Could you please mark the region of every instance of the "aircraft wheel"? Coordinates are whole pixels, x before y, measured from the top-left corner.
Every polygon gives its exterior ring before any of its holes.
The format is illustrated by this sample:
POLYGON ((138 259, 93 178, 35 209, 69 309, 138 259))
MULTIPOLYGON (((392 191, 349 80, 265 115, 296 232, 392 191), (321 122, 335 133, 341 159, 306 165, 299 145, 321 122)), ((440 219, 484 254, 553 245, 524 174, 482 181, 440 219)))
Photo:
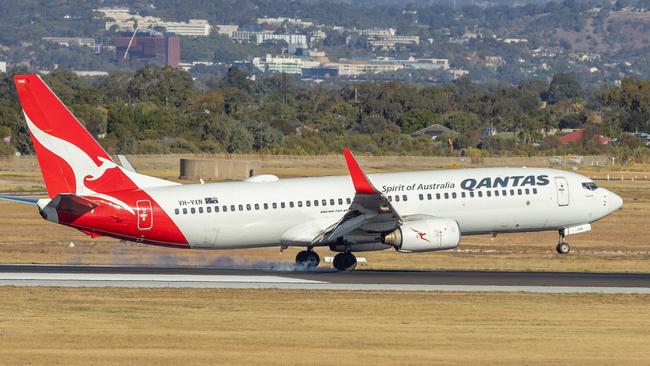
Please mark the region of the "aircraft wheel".
POLYGON ((561 242, 560 244, 559 242, 556 248, 556 251, 560 254, 564 255, 569 253, 571 248, 569 244, 565 242, 561 242))
POLYGON ((318 254, 311 250, 305 250, 298 253, 296 257, 296 266, 309 270, 315 270, 318 266, 320 262, 320 258, 318 254))
POLYGON ((351 271, 355 269, 357 264, 357 260, 355 256, 351 253, 347 253, 343 252, 344 253, 339 253, 335 256, 333 260, 333 264, 334 268, 340 271, 351 271))

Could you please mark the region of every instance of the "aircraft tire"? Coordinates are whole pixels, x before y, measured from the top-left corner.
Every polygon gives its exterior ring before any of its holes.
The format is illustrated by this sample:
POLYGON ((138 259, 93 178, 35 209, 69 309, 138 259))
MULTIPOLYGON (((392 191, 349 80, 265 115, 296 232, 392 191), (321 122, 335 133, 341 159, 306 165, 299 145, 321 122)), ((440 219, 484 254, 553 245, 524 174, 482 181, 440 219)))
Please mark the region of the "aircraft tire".
POLYGON ((337 254, 334 258, 333 263, 333 267, 339 271, 352 271, 356 268, 357 262, 357 258, 351 253, 347 253, 343 252, 337 254))
POLYGON ((556 248, 556 251, 560 254, 564 255, 569 253, 571 248, 569 244, 565 242, 561 242, 560 244, 559 242, 556 248))
POLYGON ((320 258, 318 254, 311 250, 305 250, 300 252, 296 256, 296 266, 303 268, 307 270, 315 270, 318 266, 320 262, 320 258))

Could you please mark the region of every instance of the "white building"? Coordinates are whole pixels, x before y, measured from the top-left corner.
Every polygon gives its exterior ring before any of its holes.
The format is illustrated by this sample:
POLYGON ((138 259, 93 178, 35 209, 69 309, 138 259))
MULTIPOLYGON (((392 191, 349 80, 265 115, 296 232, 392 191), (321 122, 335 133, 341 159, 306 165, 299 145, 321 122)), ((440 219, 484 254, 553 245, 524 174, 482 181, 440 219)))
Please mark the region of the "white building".
POLYGON ((157 26, 164 27, 167 32, 174 33, 179 35, 188 36, 209 36, 211 29, 211 27, 207 20, 203 19, 190 19, 188 23, 182 22, 162 22, 157 24, 157 26))
POLYGON ((162 28, 166 31, 172 33, 185 36, 206 36, 210 35, 211 27, 206 19, 190 19, 189 22, 177 22, 165 21, 161 18, 149 16, 141 16, 137 14, 131 14, 129 8, 101 8, 94 11, 102 13, 105 17, 114 20, 105 22, 105 29, 109 30, 114 27, 119 31, 134 31, 137 23, 138 29, 149 29, 162 28))
POLYGON ((267 54, 264 58, 256 57, 252 61, 254 66, 264 72, 274 72, 292 74, 301 74, 303 68, 311 68, 319 66, 320 62, 303 58, 286 56, 274 56, 267 54))
POLYGON ((296 26, 307 28, 312 26, 313 22, 306 21, 296 18, 279 17, 275 18, 258 18, 257 21, 258 24, 267 24, 275 26, 279 26, 285 23, 296 26))
POLYGON ((6 73, 7 69, 7 63, 4 61, 0 61, 0 72, 2 73, 6 73))
POLYGON ((383 57, 384 58, 379 58, 370 60, 369 64, 397 65, 401 65, 405 68, 413 69, 426 70, 449 70, 449 63, 448 59, 419 59, 411 57, 409 59, 403 60, 396 59, 383 57))
POLYGON ((354 78, 366 74, 374 74, 397 71, 402 69, 405 67, 400 64, 373 64, 365 62, 344 62, 332 63, 323 66, 337 68, 340 77, 349 77, 354 78))
POLYGON ((233 33, 239 30, 239 26, 237 25, 232 25, 229 24, 225 25, 216 25, 217 33, 221 35, 228 36, 226 37, 232 38, 233 33))
POLYGON ((372 47, 389 49, 393 48, 398 44, 410 44, 419 45, 420 41, 420 36, 412 36, 392 35, 389 36, 375 36, 368 39, 368 42, 372 47))

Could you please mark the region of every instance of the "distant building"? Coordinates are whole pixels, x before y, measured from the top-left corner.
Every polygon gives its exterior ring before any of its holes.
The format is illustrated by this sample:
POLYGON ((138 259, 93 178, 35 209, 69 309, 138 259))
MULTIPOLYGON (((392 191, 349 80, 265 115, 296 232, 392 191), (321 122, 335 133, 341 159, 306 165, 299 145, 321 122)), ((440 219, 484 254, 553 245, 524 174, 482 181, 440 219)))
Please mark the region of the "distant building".
POLYGON ((116 60, 123 62, 127 62, 133 65, 138 66, 148 64, 168 65, 174 67, 178 67, 180 62, 180 40, 178 36, 172 35, 165 35, 155 32, 150 32, 146 33, 138 33, 134 36, 128 33, 124 33, 114 39, 116 50, 116 60))
POLYGON ((411 57, 409 59, 403 60, 388 58, 384 58, 371 59, 370 62, 372 64, 395 65, 403 65, 404 68, 412 69, 431 70, 449 70, 449 63, 448 59, 418 59, 411 57))
POLYGON ((443 125, 439 124, 433 124, 415 132, 410 135, 414 138, 420 136, 428 136, 431 140, 435 140, 439 137, 457 133, 455 131, 443 125))
POLYGON ((7 63, 4 61, 0 61, 0 72, 2 73, 6 73, 7 71, 7 63))
POLYGON ((274 56, 267 54, 264 58, 256 57, 253 60, 253 65, 260 70, 264 72, 274 72, 292 74, 302 74, 303 68, 312 68, 320 65, 319 61, 314 61, 297 57, 285 56, 274 56))
POLYGON ((338 70, 338 76, 354 78, 367 74, 374 74, 397 71, 402 69, 405 67, 400 64, 373 64, 361 61, 356 62, 354 61, 346 61, 342 59, 337 63, 331 63, 323 65, 326 67, 336 67, 338 70))
POLYGON ((377 48, 390 49, 394 48, 398 44, 404 44, 408 45, 410 44, 415 45, 419 45, 420 41, 420 36, 390 35, 385 36, 377 36, 369 37, 368 42, 371 46, 377 48))
POLYGON ((118 31, 135 31, 136 27, 140 29, 158 30, 162 29, 167 32, 185 36, 208 36, 212 28, 206 19, 190 19, 189 22, 180 22, 166 21, 160 18, 151 16, 141 16, 137 14, 131 14, 129 8, 102 8, 94 10, 101 13, 106 17, 113 20, 105 22, 105 29, 109 30, 113 28, 118 31))
POLYGON ((322 79, 320 80, 334 78, 339 77, 338 68, 330 66, 329 67, 323 66, 318 67, 306 68, 302 68, 302 77, 310 79, 322 79))
POLYGON ((228 24, 226 25, 218 25, 216 26, 217 32, 218 34, 226 36, 230 38, 232 38, 233 33, 239 30, 239 26, 237 25, 232 25, 228 24))
POLYGON ((288 24, 302 27, 307 28, 312 26, 314 22, 305 21, 300 19, 294 18, 279 17, 275 18, 258 18, 257 21, 258 24, 268 24, 274 26, 279 26, 284 24, 288 24))
POLYGON ((70 37, 43 37, 42 40, 49 42, 55 43, 66 47, 70 47, 71 45, 84 46, 92 48, 96 53, 100 53, 100 46, 96 44, 96 40, 92 38, 70 37))
POLYGON ((164 28, 167 32, 185 36, 207 36, 210 34, 211 28, 207 20, 201 19, 190 19, 188 23, 182 22, 161 22, 156 25, 164 28))
MULTIPOLYGON (((579 143, 583 141, 585 136, 584 136, 586 129, 582 128, 569 133, 562 136, 559 139, 562 144, 579 143)), ((603 135, 598 134, 594 136, 594 142, 599 145, 604 145, 609 143, 609 138, 603 135)))

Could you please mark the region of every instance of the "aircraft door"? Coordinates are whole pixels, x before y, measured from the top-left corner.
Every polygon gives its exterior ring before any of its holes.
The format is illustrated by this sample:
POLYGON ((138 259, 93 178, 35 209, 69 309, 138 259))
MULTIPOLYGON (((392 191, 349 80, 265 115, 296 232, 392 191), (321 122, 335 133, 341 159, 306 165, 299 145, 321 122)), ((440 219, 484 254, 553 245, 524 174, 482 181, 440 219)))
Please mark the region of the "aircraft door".
POLYGON ((136 202, 137 210, 137 229, 143 231, 147 230, 151 230, 153 225, 153 214, 151 202, 148 200, 139 200, 136 202))
POLYGON ((565 206, 569 205, 569 189, 567 179, 564 177, 555 177, 555 181, 557 194, 557 201, 559 206, 565 206))

